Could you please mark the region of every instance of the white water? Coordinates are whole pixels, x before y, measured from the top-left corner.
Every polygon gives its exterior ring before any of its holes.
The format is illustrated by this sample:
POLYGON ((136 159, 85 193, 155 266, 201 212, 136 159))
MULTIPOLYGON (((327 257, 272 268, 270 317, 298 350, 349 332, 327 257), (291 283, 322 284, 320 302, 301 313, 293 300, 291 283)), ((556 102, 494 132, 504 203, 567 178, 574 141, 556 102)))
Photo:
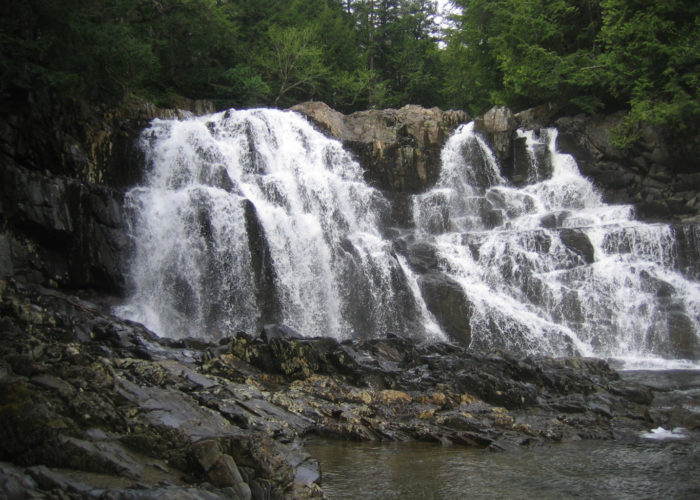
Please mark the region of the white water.
POLYGON ((129 192, 127 198, 136 250, 131 270, 134 293, 128 304, 120 309, 119 314, 141 322, 161 335, 217 338, 239 330, 254 331, 264 322, 281 322, 308 336, 324 335, 339 338, 370 336, 413 330, 416 335, 441 336, 415 287, 415 277, 394 255, 391 242, 382 238, 377 219, 387 200, 363 181, 361 168, 338 143, 315 131, 304 119, 294 113, 271 110, 232 111, 181 121, 156 120, 142 135, 142 147, 147 156, 148 171, 144 185, 129 192), (252 242, 251 227, 262 227, 262 236, 252 242), (260 284, 269 275, 272 283, 260 284))
MULTIPOLYGON (((362 169, 338 143, 317 132, 298 114, 273 110, 232 111, 180 121, 157 120, 141 135, 148 166, 144 184, 128 192, 127 201, 135 247, 130 273, 134 294, 118 312, 167 337, 219 338, 239 330, 253 332, 269 321, 285 324, 308 336, 373 337, 391 334, 443 340, 445 335, 421 296, 421 279, 411 267, 410 251, 385 237, 380 224, 390 202, 364 182, 362 169)), ((458 129, 443 149, 441 177, 434 188, 413 198, 414 228, 404 229, 401 237, 436 249, 439 271, 459 284, 470 304, 471 343, 474 348, 500 348, 521 354, 588 355, 617 359, 633 368, 700 368, 694 345, 700 342, 700 285, 679 254, 677 227, 635 221, 632 206, 605 204, 592 184, 580 174, 573 157, 556 152, 556 131, 519 132, 528 160, 524 185, 517 187, 507 180, 486 142, 467 124, 458 129)), ((696 233, 684 237, 700 241, 696 233)))
POLYGON ((645 439, 655 440, 659 441, 670 440, 681 440, 689 438, 684 428, 676 428, 672 430, 668 430, 662 427, 657 428, 651 430, 651 431, 642 433, 641 436, 645 439))
POLYGON ((505 181, 490 150, 475 132, 473 123, 459 128, 443 149, 441 177, 433 190, 414 198, 414 219, 419 232, 437 247, 442 271, 459 283, 474 308, 470 323, 473 346, 492 348, 496 347, 527 354, 569 355, 574 353, 622 360, 630 366, 679 367, 700 367, 699 362, 673 360, 687 355, 683 347, 693 336, 697 342, 700 329, 700 284, 679 273, 673 228, 663 224, 646 224, 634 220, 631 206, 605 204, 591 183, 581 175, 572 156, 556 152, 556 130, 545 130, 539 138, 532 132, 518 132, 526 144, 529 160, 527 185, 517 189, 505 181))

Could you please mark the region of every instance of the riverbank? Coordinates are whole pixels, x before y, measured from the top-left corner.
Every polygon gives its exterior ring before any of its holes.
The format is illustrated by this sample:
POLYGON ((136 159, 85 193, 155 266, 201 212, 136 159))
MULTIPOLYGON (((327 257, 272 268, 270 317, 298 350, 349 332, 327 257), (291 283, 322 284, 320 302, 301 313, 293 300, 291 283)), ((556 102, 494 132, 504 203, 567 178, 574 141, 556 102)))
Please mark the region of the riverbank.
MULTIPOLYGON (((311 435, 365 441, 425 441, 510 452, 547 443, 588 439, 621 439, 675 421, 649 411, 654 394, 648 387, 622 378, 603 361, 592 359, 515 358, 503 353, 482 354, 448 343, 420 343, 398 338, 340 342, 330 338, 304 339, 285 328, 267 327, 259 337, 241 333, 217 342, 160 339, 140 325, 114 317, 101 306, 51 289, 1 282, 0 411, 2 418, 0 483, 11 499, 20 494, 42 496, 58 490, 76 498, 155 498, 176 493, 182 498, 321 498, 319 463, 304 450, 304 440, 311 435)), ((672 419, 692 418, 690 410, 672 419)))

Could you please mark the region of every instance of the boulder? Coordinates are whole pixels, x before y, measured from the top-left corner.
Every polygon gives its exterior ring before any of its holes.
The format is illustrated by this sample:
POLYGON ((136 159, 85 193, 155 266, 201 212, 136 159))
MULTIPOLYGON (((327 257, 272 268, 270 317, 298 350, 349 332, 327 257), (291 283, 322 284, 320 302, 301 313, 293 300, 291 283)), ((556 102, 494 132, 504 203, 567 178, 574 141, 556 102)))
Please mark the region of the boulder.
POLYGON ((407 245, 404 251, 408 263, 415 272, 422 274, 429 272, 437 271, 439 267, 439 257, 436 247, 432 244, 426 241, 416 241, 407 245))
POLYGON ((515 130, 517 129, 517 123, 511 110, 504 106, 497 106, 492 108, 481 117, 476 119, 476 126, 477 130, 484 134, 492 147, 497 158, 502 162, 513 157, 513 142, 515 130))
POLYGON ((383 190, 412 193, 423 192, 434 184, 439 175, 441 149, 449 135, 459 125, 470 120, 466 112, 453 110, 443 111, 437 108, 426 109, 415 105, 407 105, 400 109, 375 110, 363 111, 345 115, 333 110, 322 102, 306 102, 290 108, 304 115, 323 132, 341 141, 355 156, 365 171, 365 177, 370 183, 383 190))
POLYGON ((688 314, 682 310, 670 310, 667 315, 667 322, 669 346, 669 355, 675 358, 683 358, 691 360, 697 360, 700 356, 700 343, 698 340, 694 323, 688 314))
POLYGON ((595 250, 588 237, 582 230, 576 229, 561 229, 559 232, 560 239, 567 248, 576 254, 587 264, 593 263, 595 260, 595 250))
POLYGON ((473 307, 459 284, 447 276, 436 273, 430 273, 419 277, 419 285, 427 307, 434 316, 439 324, 452 340, 467 347, 471 341, 471 328, 470 323, 473 307))
POLYGON ((304 338, 301 334, 292 328, 285 325, 273 324, 267 324, 262 327, 261 339, 268 343, 277 338, 298 339, 304 338))

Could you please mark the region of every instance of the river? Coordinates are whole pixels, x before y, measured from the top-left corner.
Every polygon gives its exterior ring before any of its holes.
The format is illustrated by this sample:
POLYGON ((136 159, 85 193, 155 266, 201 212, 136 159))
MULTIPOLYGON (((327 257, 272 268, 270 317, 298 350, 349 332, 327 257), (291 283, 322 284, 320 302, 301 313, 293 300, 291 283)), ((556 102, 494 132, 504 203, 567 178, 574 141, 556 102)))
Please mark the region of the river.
MULTIPOLYGON (((693 499, 700 498, 700 430, 655 428, 640 434, 613 441, 585 441, 557 443, 499 452, 458 446, 443 446, 431 443, 370 443, 311 438, 306 449, 321 462, 323 491, 331 500, 363 498, 392 499, 515 499, 610 498, 621 499, 662 498, 693 499)), ((622 371, 623 377, 645 383, 655 388, 655 404, 652 412, 685 410, 687 419, 700 423, 700 370, 671 371, 622 371)))

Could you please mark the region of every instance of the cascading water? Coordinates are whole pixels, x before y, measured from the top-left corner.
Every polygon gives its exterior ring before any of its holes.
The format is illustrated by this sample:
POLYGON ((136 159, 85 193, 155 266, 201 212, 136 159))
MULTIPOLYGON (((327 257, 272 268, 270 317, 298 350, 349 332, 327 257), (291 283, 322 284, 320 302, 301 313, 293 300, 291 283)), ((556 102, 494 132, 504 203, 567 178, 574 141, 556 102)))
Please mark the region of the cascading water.
POLYGON ((633 220, 633 207, 605 205, 589 181, 581 176, 573 157, 556 152, 556 131, 552 129, 537 133, 519 131, 520 139, 525 142, 529 163, 524 187, 515 188, 502 177, 494 156, 470 123, 459 128, 443 149, 441 177, 434 189, 414 197, 414 218, 419 237, 435 246, 441 271, 460 284, 471 307, 470 327, 472 347, 497 348, 528 354, 570 355, 577 354, 621 358, 629 362, 657 360, 666 367, 662 358, 698 359, 700 340, 700 286, 679 257, 678 231, 689 231, 664 224, 647 224, 633 220))
POLYGON ((297 114, 273 110, 232 111, 180 121, 155 120, 140 138, 148 162, 145 183, 127 193, 127 204, 135 246, 130 273, 134 292, 119 314, 146 324, 161 335, 218 338, 241 330, 254 331, 267 322, 283 323, 308 336, 325 335, 340 338, 383 336, 390 333, 421 338, 452 338, 482 349, 499 348, 522 354, 591 355, 637 361, 685 359, 695 364, 700 356, 700 272, 696 260, 700 247, 699 227, 635 222, 632 206, 605 204, 590 182, 581 175, 573 157, 556 152, 556 130, 519 132, 519 143, 527 163, 518 182, 506 180, 492 151, 470 123, 460 127, 443 148, 441 176, 433 189, 413 197, 413 227, 383 232, 381 224, 390 208, 388 200, 364 182, 361 168, 338 143, 321 135, 297 114))
POLYGON ((254 331, 264 322, 281 322, 307 336, 324 335, 338 338, 363 337, 410 332, 417 336, 442 336, 423 304, 410 269, 394 253, 391 242, 381 236, 378 218, 388 201, 363 181, 361 168, 339 144, 317 132, 298 114, 273 110, 232 111, 181 121, 155 120, 140 139, 147 158, 146 184, 127 193, 127 205, 136 249, 130 273, 134 291, 130 301, 118 311, 122 315, 141 322, 163 335, 174 337, 189 336, 216 338, 241 330, 254 331))

